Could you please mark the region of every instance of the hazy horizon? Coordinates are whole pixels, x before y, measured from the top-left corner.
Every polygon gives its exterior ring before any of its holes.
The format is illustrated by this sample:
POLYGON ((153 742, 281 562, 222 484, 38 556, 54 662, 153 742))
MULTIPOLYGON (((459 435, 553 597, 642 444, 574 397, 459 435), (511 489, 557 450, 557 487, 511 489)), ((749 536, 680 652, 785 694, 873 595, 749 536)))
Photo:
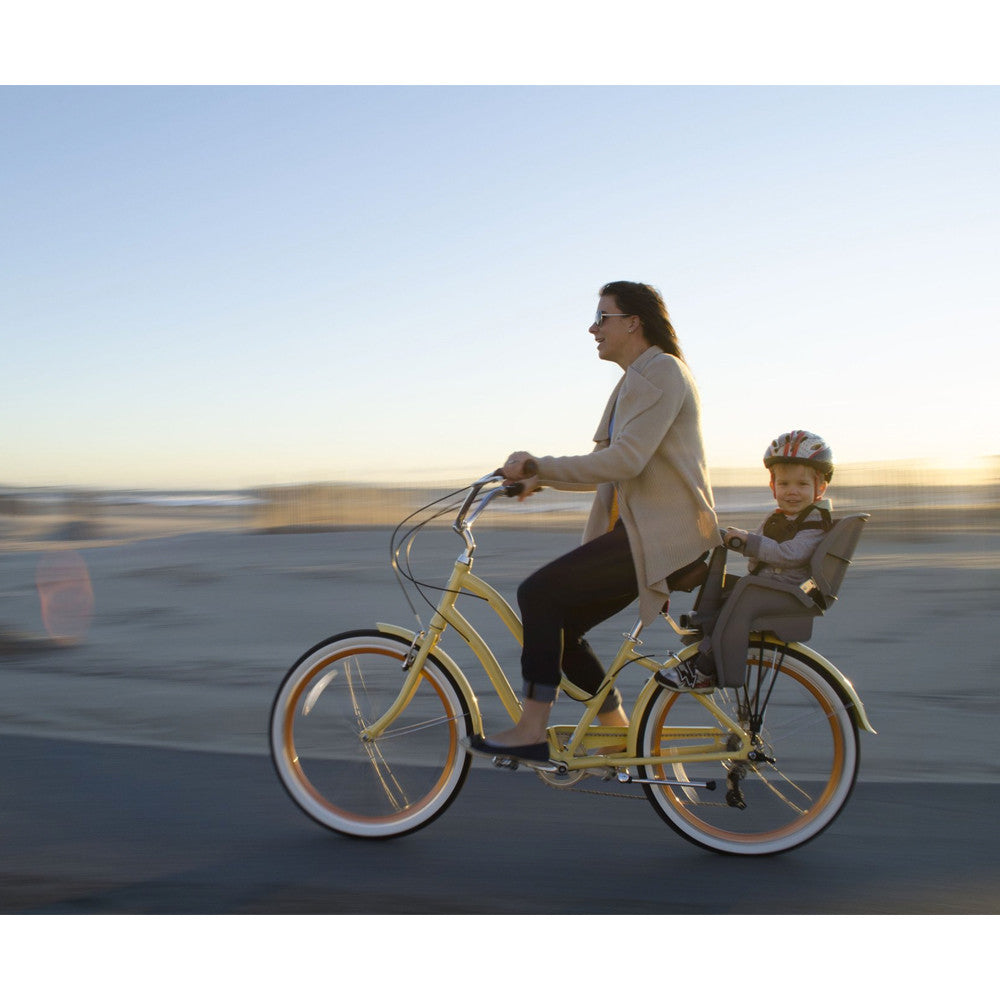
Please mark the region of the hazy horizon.
MULTIPOLYGON (((212 486, 196 483, 154 483, 140 484, 125 481, 105 484, 63 482, 18 483, 0 479, 0 491, 21 492, 53 492, 77 490, 88 493, 236 494, 260 489, 322 485, 401 489, 452 485, 457 487, 472 482, 489 471, 468 469, 465 474, 429 475, 422 477, 389 476, 382 478, 325 478, 260 482, 243 482, 222 486, 212 486)), ((984 456, 980 462, 964 466, 947 467, 925 460, 902 459, 889 462, 846 463, 838 464, 835 477, 837 486, 903 486, 926 487, 1000 484, 1000 456, 984 456)), ((709 468, 710 479, 714 488, 759 488, 767 493, 767 473, 759 466, 709 468)))

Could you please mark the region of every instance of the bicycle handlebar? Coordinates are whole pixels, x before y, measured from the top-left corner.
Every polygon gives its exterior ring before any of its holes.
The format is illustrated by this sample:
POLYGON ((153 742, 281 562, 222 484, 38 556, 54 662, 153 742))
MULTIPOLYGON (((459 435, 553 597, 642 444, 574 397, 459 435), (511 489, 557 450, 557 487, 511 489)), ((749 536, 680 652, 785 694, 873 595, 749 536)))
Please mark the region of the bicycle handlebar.
MULTIPOLYGON (((501 495, 511 498, 520 496, 524 491, 524 482, 514 482, 497 487, 484 496, 475 511, 469 517, 469 512, 484 487, 493 483, 503 482, 506 478, 502 468, 498 468, 472 484, 453 524, 453 529, 465 538, 470 548, 474 545, 471 535, 470 529, 475 520, 496 496, 501 495)), ((537 462, 530 458, 524 461, 524 472, 528 478, 538 474, 537 462)))
POLYGON ((470 547, 474 544, 470 532, 471 526, 493 499, 500 495, 512 498, 521 495, 524 489, 523 483, 517 482, 498 486, 485 495, 470 516, 469 512, 484 487, 496 483, 502 483, 505 477, 502 469, 498 469, 481 478, 471 485, 453 524, 453 529, 465 538, 470 547))

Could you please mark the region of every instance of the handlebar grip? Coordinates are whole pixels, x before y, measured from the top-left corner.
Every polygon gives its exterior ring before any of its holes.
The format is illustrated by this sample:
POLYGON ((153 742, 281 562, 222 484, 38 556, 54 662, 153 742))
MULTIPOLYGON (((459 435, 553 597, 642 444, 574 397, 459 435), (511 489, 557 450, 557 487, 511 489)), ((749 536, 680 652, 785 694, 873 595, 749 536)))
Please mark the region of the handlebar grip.
POLYGON ((740 537, 734 537, 725 543, 728 548, 735 551, 738 551, 744 548, 745 543, 740 537))

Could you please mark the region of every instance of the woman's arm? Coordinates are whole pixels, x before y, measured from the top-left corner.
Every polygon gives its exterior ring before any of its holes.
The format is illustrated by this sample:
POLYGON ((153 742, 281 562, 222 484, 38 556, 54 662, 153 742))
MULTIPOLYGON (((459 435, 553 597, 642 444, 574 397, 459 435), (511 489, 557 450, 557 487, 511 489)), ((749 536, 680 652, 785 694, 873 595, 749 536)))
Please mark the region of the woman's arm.
POLYGON ((676 359, 665 354, 645 367, 642 373, 630 371, 620 394, 615 415, 615 435, 610 443, 585 455, 556 457, 548 456, 537 459, 540 478, 547 481, 592 486, 604 482, 620 482, 633 478, 643 471, 661 444, 689 395, 690 386, 676 359))

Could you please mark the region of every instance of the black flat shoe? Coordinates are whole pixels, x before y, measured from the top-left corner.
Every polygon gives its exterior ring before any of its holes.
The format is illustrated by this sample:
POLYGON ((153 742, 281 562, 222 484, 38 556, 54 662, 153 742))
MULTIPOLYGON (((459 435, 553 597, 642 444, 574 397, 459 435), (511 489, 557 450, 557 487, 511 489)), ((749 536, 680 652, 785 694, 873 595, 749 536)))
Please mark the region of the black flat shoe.
POLYGON ((549 759, 549 750, 547 742, 513 746, 504 746, 493 742, 478 735, 474 735, 465 743, 470 751, 492 757, 496 756, 536 763, 547 763, 549 759))

